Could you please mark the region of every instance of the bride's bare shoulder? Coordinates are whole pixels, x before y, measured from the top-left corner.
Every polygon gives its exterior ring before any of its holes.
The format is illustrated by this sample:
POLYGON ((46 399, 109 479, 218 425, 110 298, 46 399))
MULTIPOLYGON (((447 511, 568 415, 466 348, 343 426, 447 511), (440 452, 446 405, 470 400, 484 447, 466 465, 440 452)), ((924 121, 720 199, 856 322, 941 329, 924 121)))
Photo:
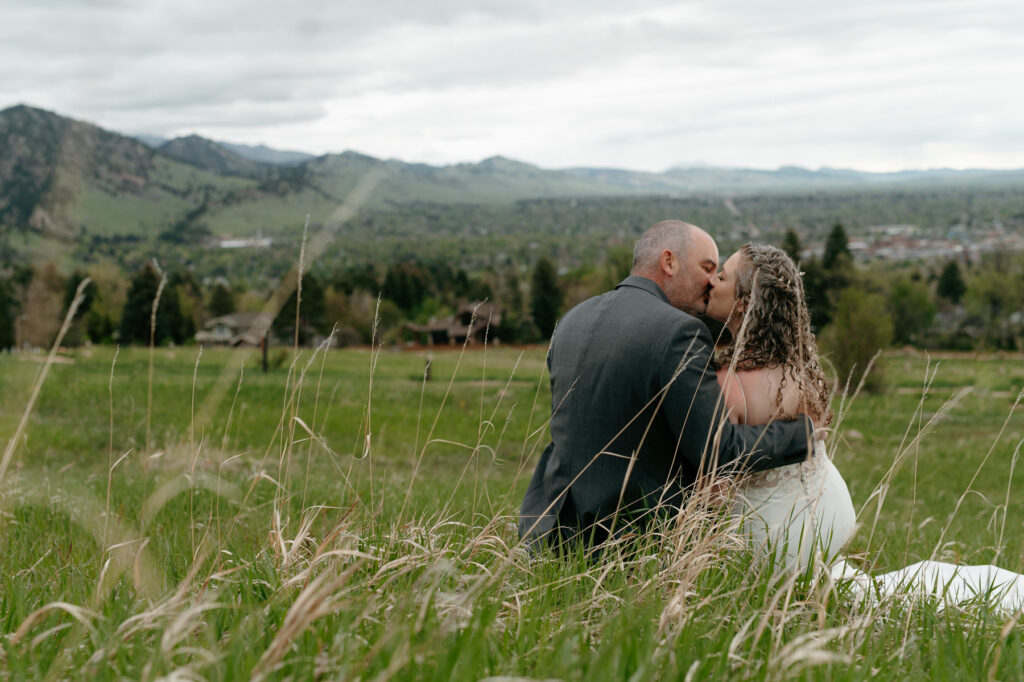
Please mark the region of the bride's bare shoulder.
POLYGON ((766 388, 771 384, 773 379, 777 379, 781 374, 781 368, 761 368, 759 369, 745 370, 736 373, 739 380, 745 388, 758 389, 766 388))
POLYGON ((725 405, 730 411, 730 420, 736 423, 759 423, 754 420, 761 416, 763 411, 759 406, 763 395, 770 385, 765 369, 747 370, 736 372, 730 372, 726 367, 717 371, 718 382, 722 389, 725 405))
POLYGON ((795 414, 798 410, 800 402, 799 392, 788 385, 794 382, 785 382, 786 372, 782 367, 769 367, 730 373, 726 370, 719 370, 719 382, 723 387, 726 398, 726 405, 732 407, 735 413, 740 412, 734 398, 741 396, 742 404, 743 422, 750 424, 764 424, 780 416, 795 414), (784 392, 780 405, 779 396, 780 389, 784 392))
POLYGON ((715 374, 722 391, 724 404, 731 422, 736 423, 746 423, 746 403, 744 393, 744 389, 735 373, 730 372, 726 369, 719 369, 715 374))

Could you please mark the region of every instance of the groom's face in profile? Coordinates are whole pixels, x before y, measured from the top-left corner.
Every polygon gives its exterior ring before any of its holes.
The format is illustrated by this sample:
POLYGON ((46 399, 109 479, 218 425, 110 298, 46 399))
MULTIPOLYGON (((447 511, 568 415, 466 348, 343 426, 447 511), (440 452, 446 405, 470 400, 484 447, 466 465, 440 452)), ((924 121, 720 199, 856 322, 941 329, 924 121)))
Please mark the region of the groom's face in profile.
POLYGON ((695 316, 704 314, 707 306, 709 290, 709 280, 718 270, 718 251, 717 246, 711 236, 699 229, 693 229, 690 246, 685 252, 676 254, 677 264, 676 271, 664 287, 670 302, 674 307, 695 316))

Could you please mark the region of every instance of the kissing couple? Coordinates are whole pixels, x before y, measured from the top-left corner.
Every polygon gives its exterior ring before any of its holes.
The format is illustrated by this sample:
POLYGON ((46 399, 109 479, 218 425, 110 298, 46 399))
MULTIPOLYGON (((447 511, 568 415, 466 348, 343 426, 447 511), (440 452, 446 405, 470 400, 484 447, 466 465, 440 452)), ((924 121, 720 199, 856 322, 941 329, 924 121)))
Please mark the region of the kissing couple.
MULTIPOLYGON (((541 455, 522 504, 518 533, 529 543, 596 546, 649 529, 657 519, 685 513, 686 500, 699 485, 727 476, 736 482, 731 503, 752 543, 788 570, 803 570, 818 551, 826 562, 834 560, 855 529, 856 517, 846 483, 826 453, 823 435, 830 422, 829 389, 819 360, 799 270, 785 251, 769 245, 745 244, 720 267, 717 245, 707 232, 686 222, 671 220, 656 223, 636 241, 631 274, 612 291, 587 300, 570 310, 557 325, 547 357, 551 386, 551 442, 541 455), (709 329, 696 316, 705 315, 722 323, 732 339, 717 351, 709 329)), ((993 567, 958 567, 928 560, 885 576, 893 584, 935 594, 941 579, 960 572, 955 582, 965 589, 1008 582, 1009 598, 1024 602, 1024 577, 993 567)), ((839 574, 861 580, 866 577, 842 562, 839 574)))

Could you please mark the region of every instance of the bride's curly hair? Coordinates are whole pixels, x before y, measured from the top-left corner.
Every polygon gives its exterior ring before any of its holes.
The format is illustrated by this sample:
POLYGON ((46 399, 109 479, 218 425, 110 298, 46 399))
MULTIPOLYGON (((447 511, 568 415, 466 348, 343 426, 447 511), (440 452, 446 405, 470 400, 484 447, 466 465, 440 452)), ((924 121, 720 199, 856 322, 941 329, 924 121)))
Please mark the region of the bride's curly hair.
POLYGON ((740 247, 742 258, 736 276, 735 291, 736 301, 744 304, 744 317, 738 336, 717 353, 716 362, 719 368, 728 367, 734 363, 737 371, 781 366, 785 370, 783 384, 788 380, 796 380, 804 397, 804 409, 827 424, 831 422, 832 413, 829 407, 829 387, 820 363, 815 338, 810 329, 810 321, 801 274, 793 261, 782 249, 770 245, 749 243, 740 247))

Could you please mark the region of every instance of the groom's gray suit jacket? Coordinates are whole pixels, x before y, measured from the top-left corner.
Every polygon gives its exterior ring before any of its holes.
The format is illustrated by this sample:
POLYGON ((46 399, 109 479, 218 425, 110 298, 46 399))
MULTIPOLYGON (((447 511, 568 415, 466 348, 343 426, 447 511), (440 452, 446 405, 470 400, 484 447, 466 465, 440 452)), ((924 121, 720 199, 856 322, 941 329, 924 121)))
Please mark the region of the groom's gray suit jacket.
POLYGON ((722 396, 711 361, 713 341, 707 327, 698 319, 673 307, 660 287, 650 279, 631 275, 609 293, 589 299, 570 310, 558 324, 548 354, 552 397, 551 442, 543 452, 523 502, 519 526, 520 536, 534 540, 556 531, 565 540, 582 531, 595 543, 605 540, 616 516, 615 528, 622 528, 627 519, 650 518, 650 509, 677 511, 699 475, 715 467, 769 469, 807 458, 813 427, 806 417, 762 427, 732 425, 723 419, 722 396))

